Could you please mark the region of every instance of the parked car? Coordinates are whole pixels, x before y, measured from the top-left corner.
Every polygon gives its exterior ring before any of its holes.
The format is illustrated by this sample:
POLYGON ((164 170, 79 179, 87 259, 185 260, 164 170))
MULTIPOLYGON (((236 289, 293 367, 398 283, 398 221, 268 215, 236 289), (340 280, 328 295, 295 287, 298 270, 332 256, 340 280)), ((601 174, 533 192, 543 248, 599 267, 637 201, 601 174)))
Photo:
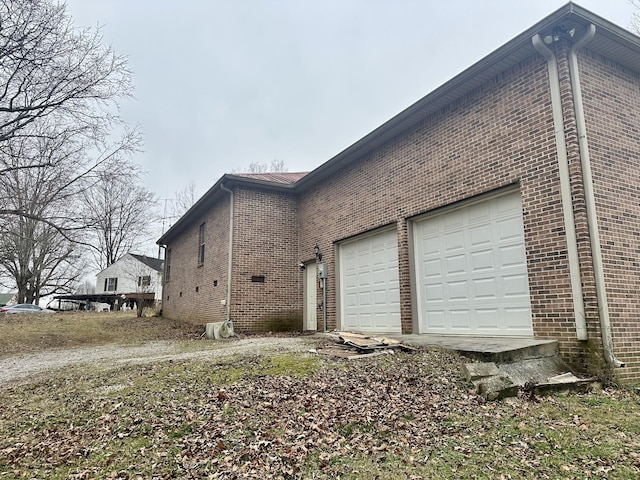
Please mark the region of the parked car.
POLYGON ((0 307, 0 314, 43 314, 55 313, 54 311, 49 309, 43 308, 37 305, 29 304, 16 304, 18 305, 0 307))

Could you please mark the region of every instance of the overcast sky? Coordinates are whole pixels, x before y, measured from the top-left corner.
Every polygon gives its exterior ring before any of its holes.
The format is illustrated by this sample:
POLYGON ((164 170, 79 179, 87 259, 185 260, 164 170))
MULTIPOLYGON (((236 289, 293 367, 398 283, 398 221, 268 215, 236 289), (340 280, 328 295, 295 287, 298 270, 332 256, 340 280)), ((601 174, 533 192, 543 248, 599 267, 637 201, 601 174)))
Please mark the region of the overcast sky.
MULTIPOLYGON (((67 9, 78 27, 101 25, 105 43, 111 43, 117 53, 128 56, 136 87, 136 99, 123 104, 122 114, 130 125, 139 125, 144 136, 144 151, 134 157, 147 173, 145 184, 161 198, 172 197, 192 181, 201 195, 223 174, 248 166, 251 162, 270 163, 273 159, 282 160, 291 172, 312 170, 402 110, 565 4, 564 0, 311 0, 67 0, 67 9)), ((625 0, 581 0, 577 4, 621 26, 628 27, 634 8, 625 0)))

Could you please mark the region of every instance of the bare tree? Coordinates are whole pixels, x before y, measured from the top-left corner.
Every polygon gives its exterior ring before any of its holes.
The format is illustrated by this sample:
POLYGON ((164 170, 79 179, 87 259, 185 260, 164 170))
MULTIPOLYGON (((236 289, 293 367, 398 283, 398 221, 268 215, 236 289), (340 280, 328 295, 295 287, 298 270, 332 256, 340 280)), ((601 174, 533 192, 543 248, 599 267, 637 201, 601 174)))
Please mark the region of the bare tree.
POLYGON ((96 183, 82 194, 84 214, 88 228, 86 242, 92 255, 94 264, 101 270, 109 266, 126 253, 138 248, 150 240, 149 236, 152 232, 152 225, 158 218, 156 200, 154 194, 145 189, 141 184, 138 170, 131 164, 123 171, 105 172, 101 173, 96 183))
MULTIPOLYGON (((102 45, 99 29, 76 30, 65 11, 65 5, 49 0, 0 0, 0 185, 6 175, 12 171, 59 170, 57 162, 68 157, 59 156, 55 159, 33 153, 44 141, 65 145, 66 153, 75 163, 67 173, 67 182, 60 184, 59 197, 69 196, 80 188, 87 188, 91 176, 139 147, 139 137, 137 131, 130 131, 116 114, 119 101, 130 96, 132 92, 131 74, 127 68, 126 59, 115 55, 110 49, 102 45), (121 139, 110 142, 116 130, 121 131, 121 139)), ((32 213, 6 206, 5 201, 0 206, 0 216, 28 216, 62 230, 56 218, 34 217, 32 213)))
POLYGON ((179 218, 191 208, 195 203, 197 199, 195 183, 191 182, 182 190, 175 193, 175 198, 171 200, 170 218, 179 218))
POLYGON ((270 164, 264 163, 255 162, 251 162, 247 168, 233 169, 231 173, 256 173, 279 172, 287 172, 288 170, 283 160, 273 159, 270 164))
POLYGON ((288 170, 283 160, 279 159, 273 159, 271 162, 269 171, 274 172, 287 172, 288 170))
POLYGON ((96 292, 96 287, 95 282, 91 282, 90 280, 84 280, 78 284, 75 290, 75 293, 80 295, 85 294, 95 294, 96 292))
POLYGON ((2 237, 2 253, 0 257, 0 267, 6 274, 10 276, 18 291, 17 303, 37 303, 41 297, 57 293, 68 293, 73 291, 76 283, 82 272, 83 262, 81 257, 74 245, 54 228, 36 220, 22 217, 15 217, 10 220, 16 224, 10 233, 2 237))
POLYGON ((82 232, 95 225, 96 219, 79 208, 78 200, 97 186, 108 173, 131 170, 131 163, 125 157, 138 149, 140 140, 137 131, 130 131, 117 115, 119 102, 132 94, 131 76, 125 59, 103 45, 99 29, 75 29, 65 10, 65 5, 54 0, 0 0, 0 275, 11 277, 26 301, 33 301, 49 291, 70 291, 81 266, 79 244, 91 242, 91 236, 82 232))
POLYGON ((10 166, 22 166, 26 168, 11 168, 6 170, 0 185, 0 196, 4 208, 21 214, 0 217, 0 270, 13 281, 18 290, 18 302, 23 303, 37 302, 41 296, 53 293, 67 292, 72 289, 83 265, 75 244, 76 233, 70 224, 72 199, 77 191, 67 188, 74 163, 76 145, 62 134, 57 137, 15 137, 5 142, 2 159, 10 166), (56 164, 57 168, 27 168, 44 163, 56 164))
POLYGON ((129 96, 132 91, 131 76, 124 57, 116 56, 110 48, 104 46, 98 29, 76 30, 66 13, 65 4, 46 0, 0 0, 0 142, 25 133, 24 127, 45 117, 55 116, 58 123, 87 125, 93 128, 102 128, 112 122, 115 118, 111 113, 118 99, 129 96))
POLYGON ((637 34, 640 34, 640 0, 629 0, 629 3, 635 7, 635 11, 633 12, 632 17, 630 23, 630 29, 637 34))

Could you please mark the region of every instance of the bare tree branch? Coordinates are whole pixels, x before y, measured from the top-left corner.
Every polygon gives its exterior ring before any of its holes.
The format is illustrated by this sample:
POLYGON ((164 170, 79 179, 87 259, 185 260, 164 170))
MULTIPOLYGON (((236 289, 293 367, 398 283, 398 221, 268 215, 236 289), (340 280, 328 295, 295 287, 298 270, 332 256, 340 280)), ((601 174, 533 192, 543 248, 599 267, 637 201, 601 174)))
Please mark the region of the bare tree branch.
POLYGON ((0 0, 0 86, 0 142, 9 139, 31 123, 45 117, 72 118, 75 123, 107 125, 117 118, 110 113, 111 107, 117 106, 117 100, 130 96, 132 91, 131 75, 126 65, 126 58, 115 55, 110 48, 103 46, 99 29, 75 30, 66 12, 64 4, 55 4, 48 0, 0 0))
POLYGON ((20 301, 37 301, 41 295, 52 292, 71 291, 84 264, 82 245, 94 249, 95 242, 91 234, 98 226, 98 221, 81 208, 80 202, 101 183, 105 175, 124 169, 131 169, 131 162, 125 158, 139 149, 140 141, 138 131, 129 131, 118 115, 119 102, 132 94, 131 76, 125 57, 115 55, 111 48, 103 45, 99 29, 75 29, 63 3, 52 0, 0 0, 0 277, 5 285, 8 276, 19 290, 20 301), (122 134, 118 141, 112 141, 118 132, 122 134))
POLYGON ((157 202, 155 196, 140 184, 139 174, 132 165, 128 168, 112 173, 106 172, 100 175, 98 182, 94 186, 83 193, 84 214, 91 225, 88 230, 91 241, 91 248, 96 266, 103 269, 110 265, 123 255, 131 251, 146 241, 153 221, 157 219, 157 202))

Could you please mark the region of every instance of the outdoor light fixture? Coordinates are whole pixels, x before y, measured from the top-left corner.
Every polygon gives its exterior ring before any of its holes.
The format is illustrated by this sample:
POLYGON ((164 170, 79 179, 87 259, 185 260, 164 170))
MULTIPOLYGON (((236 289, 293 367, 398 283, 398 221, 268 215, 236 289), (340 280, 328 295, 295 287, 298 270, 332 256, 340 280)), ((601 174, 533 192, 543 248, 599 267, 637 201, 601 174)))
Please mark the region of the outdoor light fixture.
POLYGON ((323 255, 320 251, 320 248, 317 242, 314 247, 314 252, 315 256, 318 261, 322 261, 323 255))
POLYGON ((558 42, 560 39, 564 38, 570 41, 574 37, 576 30, 575 28, 567 29, 560 27, 555 27, 550 35, 546 35, 543 39, 546 44, 549 45, 554 42, 558 42))

